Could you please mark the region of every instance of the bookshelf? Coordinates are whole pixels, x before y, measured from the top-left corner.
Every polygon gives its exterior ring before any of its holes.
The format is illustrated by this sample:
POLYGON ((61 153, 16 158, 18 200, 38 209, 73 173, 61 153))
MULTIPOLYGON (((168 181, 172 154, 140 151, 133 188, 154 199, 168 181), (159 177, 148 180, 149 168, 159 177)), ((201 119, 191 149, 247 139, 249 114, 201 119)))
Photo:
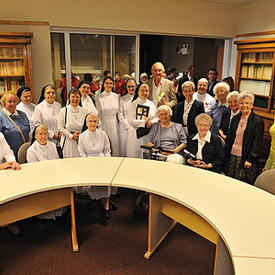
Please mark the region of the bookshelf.
POLYGON ((34 35, 31 33, 7 32, 0 32, 0 98, 5 91, 12 91, 16 92, 19 87, 26 86, 30 87, 31 91, 33 91, 32 65, 31 58, 31 39, 34 35))
POLYGON ((275 100, 274 83, 275 61, 275 38, 264 38, 266 39, 243 40, 233 42, 237 45, 236 73, 235 78, 235 90, 252 92, 255 96, 254 107, 254 112, 261 116, 263 119, 265 124, 264 135, 264 141, 262 153, 263 162, 268 156, 270 147, 270 140, 269 129, 273 123, 275 112, 275 100))

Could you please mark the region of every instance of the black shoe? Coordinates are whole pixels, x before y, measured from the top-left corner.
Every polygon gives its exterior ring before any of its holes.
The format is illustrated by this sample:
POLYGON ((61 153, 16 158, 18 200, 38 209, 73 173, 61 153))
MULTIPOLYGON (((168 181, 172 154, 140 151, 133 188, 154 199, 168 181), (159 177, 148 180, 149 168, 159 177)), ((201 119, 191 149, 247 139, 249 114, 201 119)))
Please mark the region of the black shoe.
POLYGON ((109 210, 103 209, 102 211, 102 215, 104 219, 110 219, 110 214, 109 210))
POLYGON ((110 211, 114 211, 117 210, 117 207, 113 201, 109 200, 109 203, 110 211))

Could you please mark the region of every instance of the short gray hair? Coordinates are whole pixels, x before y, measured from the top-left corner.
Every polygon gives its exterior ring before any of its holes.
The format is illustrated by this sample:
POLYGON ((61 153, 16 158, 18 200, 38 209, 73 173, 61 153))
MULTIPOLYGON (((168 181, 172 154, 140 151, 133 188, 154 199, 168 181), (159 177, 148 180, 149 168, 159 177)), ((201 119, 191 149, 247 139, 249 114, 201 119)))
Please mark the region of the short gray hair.
POLYGON ((237 98, 240 93, 237 91, 233 91, 228 94, 226 99, 227 101, 228 102, 232 96, 237 96, 237 98))
POLYGON ((86 124, 90 116, 93 116, 97 118, 97 122, 98 120, 98 115, 92 112, 88 113, 86 117, 86 122, 85 120, 86 124))
POLYGON ((163 72, 165 72, 165 70, 164 65, 160 62, 156 62, 152 65, 151 69, 151 73, 153 71, 153 67, 157 65, 160 65, 162 69, 163 72))
POLYGON ((157 115, 159 115, 159 112, 164 111, 168 112, 170 116, 171 117, 173 113, 171 107, 167 105, 162 105, 158 107, 157 111, 157 115))
POLYGON ((207 121, 210 127, 211 127, 212 123, 212 119, 210 115, 209 117, 209 115, 205 113, 200 113, 202 114, 197 115, 195 119, 195 125, 197 126, 199 122, 203 119, 207 121))
POLYGON ((199 83, 199 82, 203 82, 207 83, 207 86, 209 84, 207 79, 205 78, 200 78, 198 81, 198 85, 199 83))
POLYGON ((238 96, 238 103, 240 103, 240 101, 246 98, 250 98, 252 105, 254 104, 254 100, 255 98, 254 94, 253 94, 250 92, 245 91, 241 92, 238 96))
POLYGON ((221 88, 226 90, 228 94, 230 91, 230 86, 225 82, 220 82, 218 83, 214 86, 213 92, 216 96, 216 91, 221 88))
POLYGON ((195 90, 195 86, 193 82, 191 81, 185 81, 182 85, 182 92, 183 90, 183 89, 187 87, 194 91, 195 90))

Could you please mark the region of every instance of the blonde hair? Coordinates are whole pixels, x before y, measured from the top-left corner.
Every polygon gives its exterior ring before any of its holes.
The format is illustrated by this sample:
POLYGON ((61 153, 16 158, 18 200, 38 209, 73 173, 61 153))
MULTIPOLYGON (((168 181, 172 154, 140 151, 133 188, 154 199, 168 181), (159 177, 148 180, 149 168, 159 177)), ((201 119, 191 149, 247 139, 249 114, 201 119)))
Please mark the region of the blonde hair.
POLYGON ((1 102, 3 107, 5 107, 6 103, 6 100, 9 95, 14 95, 15 98, 17 103, 17 105, 20 101, 18 97, 15 92, 10 91, 6 91, 1 98, 1 102))
POLYGON ((191 81, 185 81, 182 85, 182 90, 183 92, 184 88, 191 88, 192 92, 193 91, 195 90, 195 86, 193 82, 191 81))
POLYGON ((212 124, 212 119, 209 115, 205 113, 200 113, 202 114, 197 115, 195 119, 195 125, 197 126, 199 122, 203 119, 207 121, 210 127, 212 124))
POLYGON ((45 125, 41 125, 37 126, 35 130, 35 134, 36 134, 38 130, 44 130, 48 132, 48 127, 45 125))

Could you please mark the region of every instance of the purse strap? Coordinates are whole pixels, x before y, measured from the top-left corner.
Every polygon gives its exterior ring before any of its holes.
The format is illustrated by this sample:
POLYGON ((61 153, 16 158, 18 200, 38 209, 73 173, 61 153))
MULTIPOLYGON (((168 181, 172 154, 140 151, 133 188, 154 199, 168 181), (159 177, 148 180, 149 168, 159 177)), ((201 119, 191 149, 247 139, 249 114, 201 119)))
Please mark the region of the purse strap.
POLYGON ((21 130, 10 116, 5 112, 3 112, 9 119, 14 125, 16 127, 20 134, 22 138, 24 143, 26 142, 26 140, 21 130))

